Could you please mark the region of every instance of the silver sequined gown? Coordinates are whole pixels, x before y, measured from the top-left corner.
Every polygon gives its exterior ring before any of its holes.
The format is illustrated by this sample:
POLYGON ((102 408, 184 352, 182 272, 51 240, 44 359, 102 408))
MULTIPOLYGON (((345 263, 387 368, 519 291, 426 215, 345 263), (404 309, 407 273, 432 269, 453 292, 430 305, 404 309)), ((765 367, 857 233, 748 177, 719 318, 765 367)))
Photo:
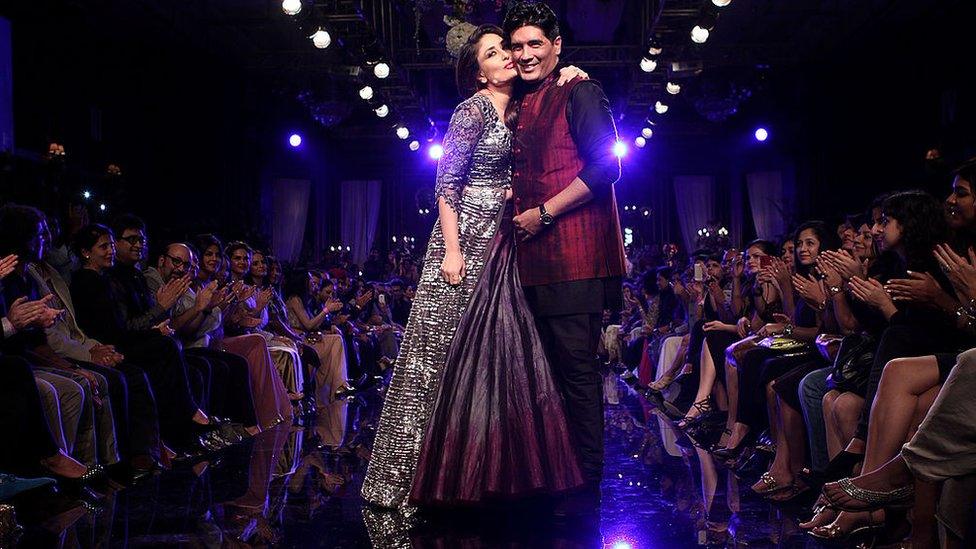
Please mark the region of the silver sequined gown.
POLYGON ((426 428, 441 379, 445 357, 462 315, 485 266, 486 255, 498 229, 505 202, 505 190, 511 183, 510 165, 511 135, 486 95, 476 94, 457 106, 443 143, 444 153, 438 165, 435 196, 442 197, 458 213, 459 241, 466 267, 466 276, 460 285, 452 286, 443 281, 440 274, 445 248, 440 222, 435 223, 430 239, 419 284, 385 401, 362 491, 365 500, 375 505, 391 508, 404 507, 411 488, 426 428))

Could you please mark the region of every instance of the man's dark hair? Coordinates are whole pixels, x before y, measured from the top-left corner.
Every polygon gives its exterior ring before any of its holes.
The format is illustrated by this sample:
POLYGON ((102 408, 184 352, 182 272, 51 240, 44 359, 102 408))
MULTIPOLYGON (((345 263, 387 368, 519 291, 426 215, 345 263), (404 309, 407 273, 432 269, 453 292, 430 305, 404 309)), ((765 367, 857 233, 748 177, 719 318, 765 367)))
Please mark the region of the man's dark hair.
POLYGON ((8 204, 0 208, 0 255, 17 254, 21 261, 32 261, 40 258, 30 258, 27 249, 27 243, 37 236, 38 226, 45 218, 39 210, 30 206, 15 204, 8 204))
POLYGON ((553 41, 561 35, 556 15, 548 5, 542 2, 533 2, 523 1, 510 8, 506 14, 503 24, 503 28, 506 38, 510 38, 512 33, 519 28, 532 25, 540 28, 549 40, 553 41))
POLYGON ((120 237, 124 232, 126 230, 134 229, 146 232, 146 223, 136 215, 127 213, 116 217, 111 224, 111 228, 114 234, 120 237))

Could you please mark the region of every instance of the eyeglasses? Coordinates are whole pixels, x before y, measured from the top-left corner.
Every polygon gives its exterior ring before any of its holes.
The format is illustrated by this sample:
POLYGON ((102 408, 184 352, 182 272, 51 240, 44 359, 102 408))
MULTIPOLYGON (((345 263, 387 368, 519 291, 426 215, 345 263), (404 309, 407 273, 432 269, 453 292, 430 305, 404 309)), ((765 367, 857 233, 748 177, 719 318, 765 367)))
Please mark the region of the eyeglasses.
POLYGON ((131 235, 126 237, 122 237, 118 240, 124 240, 129 244, 133 246, 140 244, 145 244, 146 240, 145 236, 137 235, 131 235))
POLYGON ((190 263, 180 258, 174 257, 168 254, 164 254, 165 257, 168 258, 175 268, 178 269, 190 263))

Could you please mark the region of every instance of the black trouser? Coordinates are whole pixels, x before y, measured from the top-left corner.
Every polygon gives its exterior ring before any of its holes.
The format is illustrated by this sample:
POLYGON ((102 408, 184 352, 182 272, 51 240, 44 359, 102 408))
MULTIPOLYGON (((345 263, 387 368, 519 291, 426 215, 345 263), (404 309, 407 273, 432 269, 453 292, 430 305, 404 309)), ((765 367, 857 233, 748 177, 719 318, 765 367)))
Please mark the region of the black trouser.
POLYGON ((192 418, 200 407, 191 393, 187 373, 187 367, 179 347, 175 340, 161 334, 139 334, 124 340, 119 347, 127 360, 139 365, 148 375, 157 406, 161 434, 165 440, 176 443, 188 442, 193 440, 192 418))
POLYGON ((159 455, 159 419, 155 399, 146 373, 139 367, 126 361, 111 368, 88 363, 82 363, 83 367, 95 371, 108 379, 109 395, 112 404, 118 447, 123 459, 130 459, 135 456, 147 455, 158 461, 159 455))
POLYGON ((214 414, 227 417, 246 426, 255 426, 257 422, 253 398, 251 391, 249 366, 245 358, 233 353, 207 348, 190 348, 183 352, 188 357, 197 357, 205 359, 210 365, 209 402, 208 411, 214 414))
POLYGON ((54 456, 59 450, 54 440, 47 423, 33 374, 29 363, 18 357, 0 356, 0 429, 3 438, 0 444, 0 470, 24 474, 36 474, 40 460, 54 456))
POLYGON ((212 412, 214 408, 211 401, 211 387, 214 376, 213 366, 209 360, 203 357, 184 353, 183 357, 187 367, 187 376, 189 384, 191 396, 200 408, 212 412))
POLYGON ((536 317, 536 321, 547 356, 550 361, 553 374, 564 400, 569 431, 579 452, 580 466, 585 479, 590 483, 598 484, 602 479, 604 460, 604 420, 603 381, 597 352, 602 330, 602 313, 582 313, 565 315, 536 317))

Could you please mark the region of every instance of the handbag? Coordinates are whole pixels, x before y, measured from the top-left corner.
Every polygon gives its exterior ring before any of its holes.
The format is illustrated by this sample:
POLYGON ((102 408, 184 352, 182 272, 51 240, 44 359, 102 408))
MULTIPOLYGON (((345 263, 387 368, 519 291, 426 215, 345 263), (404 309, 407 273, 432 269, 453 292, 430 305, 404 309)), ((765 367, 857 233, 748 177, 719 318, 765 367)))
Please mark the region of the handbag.
POLYGON ((864 395, 873 364, 878 344, 872 336, 865 334, 852 334, 845 337, 841 343, 833 365, 833 369, 827 380, 828 388, 843 392, 851 392, 864 395))

